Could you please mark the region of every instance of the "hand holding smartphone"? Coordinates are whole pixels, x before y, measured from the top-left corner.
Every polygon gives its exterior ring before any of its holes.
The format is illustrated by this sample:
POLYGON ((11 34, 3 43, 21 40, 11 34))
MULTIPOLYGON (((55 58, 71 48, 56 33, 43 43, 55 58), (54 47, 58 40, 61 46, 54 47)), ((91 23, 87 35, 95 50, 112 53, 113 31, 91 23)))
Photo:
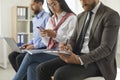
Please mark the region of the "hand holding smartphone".
POLYGON ((40 31, 41 36, 44 37, 46 36, 46 33, 44 28, 42 27, 37 27, 40 31))

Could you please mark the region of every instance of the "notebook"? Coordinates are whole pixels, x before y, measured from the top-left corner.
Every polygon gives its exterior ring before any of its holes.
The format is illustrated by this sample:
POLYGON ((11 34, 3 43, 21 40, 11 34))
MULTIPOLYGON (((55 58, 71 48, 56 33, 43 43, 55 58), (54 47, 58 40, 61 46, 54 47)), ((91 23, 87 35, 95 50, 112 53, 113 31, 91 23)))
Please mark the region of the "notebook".
POLYGON ((28 53, 32 55, 35 54, 42 53, 46 53, 52 55, 58 56, 58 53, 69 54, 67 52, 58 50, 46 49, 36 49, 30 50, 20 49, 17 45, 17 44, 13 38, 9 37, 4 37, 4 38, 9 46, 10 46, 13 51, 16 51, 22 53, 28 53))

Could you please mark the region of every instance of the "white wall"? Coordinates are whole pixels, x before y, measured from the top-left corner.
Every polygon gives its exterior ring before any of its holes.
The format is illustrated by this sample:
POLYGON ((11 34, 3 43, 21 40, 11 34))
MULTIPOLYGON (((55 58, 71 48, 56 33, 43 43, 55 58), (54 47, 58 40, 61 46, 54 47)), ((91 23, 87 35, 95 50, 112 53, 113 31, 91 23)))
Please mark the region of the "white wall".
POLYGON ((73 9, 71 10, 77 14, 81 13, 83 10, 82 6, 81 5, 80 0, 65 0, 70 8, 73 9))
POLYGON ((101 0, 104 4, 119 12, 120 15, 120 0, 101 0))
MULTIPOLYGON (((0 36, 1 34, 1 17, 0 19, 0 36)), ((0 17, 1 15, 1 0, 0 1, 0 17)))

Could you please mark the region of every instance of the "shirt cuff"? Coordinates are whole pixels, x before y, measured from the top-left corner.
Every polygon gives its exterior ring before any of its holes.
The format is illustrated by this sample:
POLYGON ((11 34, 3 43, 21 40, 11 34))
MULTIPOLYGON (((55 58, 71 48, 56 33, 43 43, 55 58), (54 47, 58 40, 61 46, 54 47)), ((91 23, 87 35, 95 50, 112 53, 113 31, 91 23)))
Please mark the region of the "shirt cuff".
POLYGON ((81 56, 78 56, 80 63, 80 65, 84 65, 84 64, 81 58, 79 57, 81 56))

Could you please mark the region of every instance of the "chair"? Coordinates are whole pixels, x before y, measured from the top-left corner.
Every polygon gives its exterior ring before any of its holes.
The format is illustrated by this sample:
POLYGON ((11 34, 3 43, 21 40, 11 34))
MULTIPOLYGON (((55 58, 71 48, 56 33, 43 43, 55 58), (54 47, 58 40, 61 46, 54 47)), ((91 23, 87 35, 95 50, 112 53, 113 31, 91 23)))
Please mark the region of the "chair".
POLYGON ((90 77, 85 79, 83 80, 106 80, 102 77, 90 77))
MULTIPOLYGON (((102 77, 90 77, 85 79, 83 80, 106 80, 102 77)), ((54 80, 53 76, 52 75, 52 80, 54 80)))

